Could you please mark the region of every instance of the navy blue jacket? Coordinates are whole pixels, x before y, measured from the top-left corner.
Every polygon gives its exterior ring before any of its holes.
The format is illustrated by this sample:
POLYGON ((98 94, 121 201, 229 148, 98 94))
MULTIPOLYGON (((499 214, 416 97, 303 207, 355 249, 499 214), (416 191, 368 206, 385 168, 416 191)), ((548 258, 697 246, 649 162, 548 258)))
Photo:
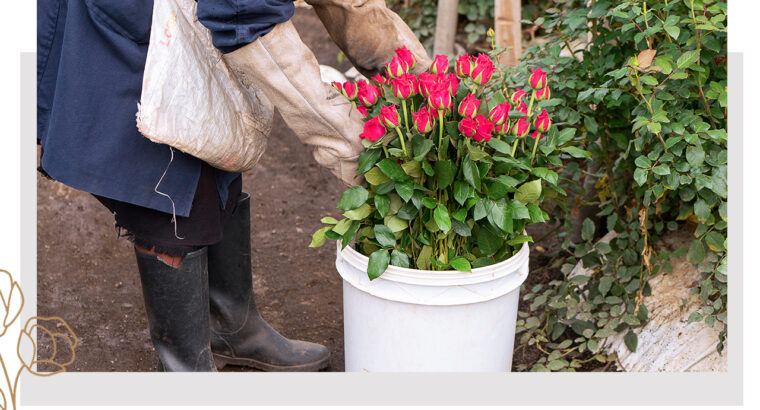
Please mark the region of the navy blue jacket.
MULTIPOLYGON (((38 0, 38 85, 38 139, 43 149, 41 167, 51 177, 71 187, 109 198, 171 213, 173 199, 177 215, 188 217, 200 172, 201 160, 176 150, 173 154, 168 146, 151 142, 139 133, 136 126, 137 105, 140 99, 143 74, 150 35, 153 0, 38 0), (158 190, 169 195, 171 200, 153 191, 160 179, 158 190)), ((230 52, 251 42, 270 31, 274 26, 291 18, 294 12, 293 0, 198 0, 198 18, 211 31, 214 45, 223 52, 230 52)), ((226 203, 229 183, 240 174, 217 170, 217 184, 222 205, 226 203)))

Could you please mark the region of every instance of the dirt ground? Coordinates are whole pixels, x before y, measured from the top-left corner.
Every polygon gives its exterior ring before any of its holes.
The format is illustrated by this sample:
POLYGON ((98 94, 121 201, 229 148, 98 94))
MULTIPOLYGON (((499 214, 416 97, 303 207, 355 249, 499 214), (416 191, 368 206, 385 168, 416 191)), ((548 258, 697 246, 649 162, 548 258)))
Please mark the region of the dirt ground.
MULTIPOLYGON (((321 248, 308 248, 311 233, 320 227, 319 219, 326 215, 339 215, 334 208, 343 188, 329 172, 316 164, 309 149, 298 141, 277 114, 267 153, 255 169, 244 174, 243 190, 252 194, 252 251, 255 294, 262 316, 285 336, 325 344, 331 352, 329 371, 344 371, 341 280, 334 267, 335 250, 331 243, 321 248)), ((69 188, 59 183, 38 177, 38 314, 42 316, 59 316, 65 319, 79 338, 75 360, 69 371, 156 371, 157 360, 150 341, 134 254, 130 242, 118 238, 111 213, 89 194, 69 188)), ((351 67, 347 61, 338 64, 338 51, 312 10, 298 8, 293 20, 303 39, 321 62, 345 71, 351 67)), ((531 252, 531 268, 543 263, 538 252, 531 252)), ((41 341, 41 355, 52 347, 41 341)), ((239 371, 244 369, 227 366, 226 371, 239 371)), ((515 366, 521 360, 516 355, 515 366)))

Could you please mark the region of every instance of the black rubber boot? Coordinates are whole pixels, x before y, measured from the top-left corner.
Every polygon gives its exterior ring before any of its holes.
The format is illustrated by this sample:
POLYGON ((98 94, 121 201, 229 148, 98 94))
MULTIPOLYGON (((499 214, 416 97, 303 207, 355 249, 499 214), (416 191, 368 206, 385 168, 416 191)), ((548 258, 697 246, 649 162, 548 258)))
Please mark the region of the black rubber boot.
POLYGON ((150 329, 150 336, 160 360, 159 371, 203 372, 216 371, 210 345, 207 252, 207 247, 187 254, 178 268, 174 268, 162 261, 155 255, 148 254, 135 250, 142 286, 145 306, 150 329))
POLYGON ((227 364, 248 366, 264 371, 317 371, 328 366, 329 353, 326 347, 318 344, 302 341, 289 340, 270 327, 263 319, 256 308, 252 286, 250 232, 250 195, 244 192, 226 223, 222 242, 209 247, 209 284, 211 323, 211 345, 217 367, 221 369, 227 364))

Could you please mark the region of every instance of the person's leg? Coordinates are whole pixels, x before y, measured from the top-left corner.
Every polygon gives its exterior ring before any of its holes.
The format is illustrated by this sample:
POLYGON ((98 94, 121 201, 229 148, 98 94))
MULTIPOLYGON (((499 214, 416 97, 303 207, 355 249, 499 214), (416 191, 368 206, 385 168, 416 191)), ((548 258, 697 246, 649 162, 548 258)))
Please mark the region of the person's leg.
POLYGON ((225 225, 222 242, 208 247, 210 308, 211 314, 211 346, 217 366, 220 368, 227 364, 243 365, 266 371, 316 371, 328 366, 329 352, 325 346, 303 341, 289 340, 270 327, 260 315, 256 307, 252 285, 250 217, 250 195, 243 193, 225 225))

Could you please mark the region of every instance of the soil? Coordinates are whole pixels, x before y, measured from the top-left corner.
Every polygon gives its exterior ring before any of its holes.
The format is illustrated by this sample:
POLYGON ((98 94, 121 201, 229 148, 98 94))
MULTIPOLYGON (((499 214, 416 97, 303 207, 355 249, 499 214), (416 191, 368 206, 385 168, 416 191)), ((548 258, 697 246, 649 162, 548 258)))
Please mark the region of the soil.
MULTIPOLYGON (((280 116, 276 115, 267 153, 255 169, 244 174, 243 189, 252 194, 252 256, 255 297, 262 316, 285 336, 324 344, 330 349, 331 355, 328 371, 344 371, 342 314, 342 283, 334 267, 335 250, 331 242, 320 248, 309 248, 311 233, 321 227, 320 218, 327 215, 338 216, 335 206, 344 188, 330 173, 315 162, 308 147, 301 143, 287 127, 280 116)), ((127 240, 118 238, 112 215, 93 196, 39 176, 38 184, 38 316, 61 316, 71 327, 78 338, 76 357, 68 371, 155 371, 158 363, 150 341, 133 248, 127 240)), ((338 63, 339 51, 312 10, 297 8, 293 21, 304 41, 312 50, 321 64, 331 65, 344 72, 352 66, 346 61, 338 63)), ((546 263, 540 252, 531 252, 531 268, 546 263)), ((52 350, 52 345, 48 340, 39 339, 41 357, 52 350)), ((535 360, 529 353, 515 355, 514 365, 535 360)), ((528 278, 529 284, 547 277, 543 274, 528 278)), ((228 365, 224 371, 244 371, 249 370, 228 365)), ((548 249, 552 237, 540 245, 548 249)), ((540 227, 541 232, 551 227, 540 227)))

